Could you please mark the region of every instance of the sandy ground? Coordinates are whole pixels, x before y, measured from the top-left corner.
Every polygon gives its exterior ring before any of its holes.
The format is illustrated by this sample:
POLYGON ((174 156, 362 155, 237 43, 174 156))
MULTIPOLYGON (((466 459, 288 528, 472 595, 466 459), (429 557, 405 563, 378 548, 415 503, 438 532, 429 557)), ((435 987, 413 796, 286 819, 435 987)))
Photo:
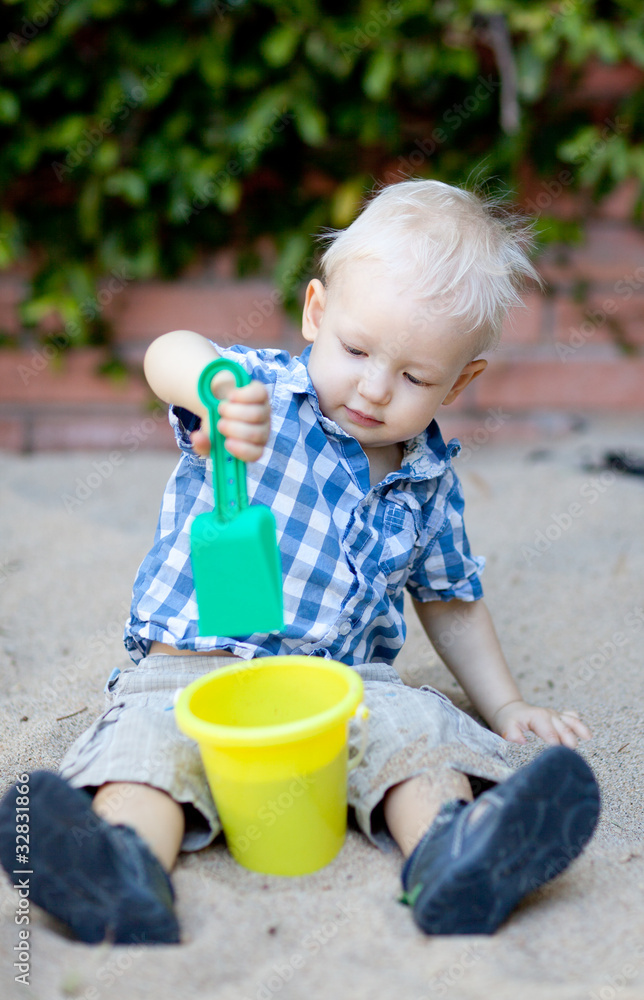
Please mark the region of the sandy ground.
MULTIPOLYGON (((416 929, 406 908, 398 904, 400 854, 382 854, 353 828, 337 860, 315 875, 291 879, 256 875, 235 864, 221 841, 201 853, 181 857, 174 877, 185 942, 179 948, 89 947, 66 938, 32 906, 30 988, 14 981, 17 894, 4 874, 0 879, 0 996, 51 1000, 62 997, 251 1000, 340 997, 355 1000, 418 1000, 435 997, 582 1000, 644 998, 644 869, 642 808, 644 580, 644 478, 583 469, 609 447, 642 452, 642 423, 591 419, 581 431, 527 445, 499 445, 493 440, 460 458, 459 466, 468 499, 468 526, 474 552, 487 554, 486 596, 507 654, 526 697, 540 704, 578 708, 595 734, 580 750, 596 771, 603 793, 602 821, 588 849, 563 875, 525 900, 506 925, 493 937, 426 938, 416 929)), ((66 748, 102 708, 102 687, 113 666, 127 662, 120 640, 134 574, 151 540, 163 485, 176 460, 174 453, 126 455, 117 465, 99 453, 0 457, 0 647, 1 791, 21 772, 43 767, 55 769, 66 748)), ((467 708, 466 701, 410 617, 409 637, 398 664, 408 684, 433 683, 467 708)), ((536 738, 525 747, 510 746, 509 758, 520 765, 542 749, 536 738)))

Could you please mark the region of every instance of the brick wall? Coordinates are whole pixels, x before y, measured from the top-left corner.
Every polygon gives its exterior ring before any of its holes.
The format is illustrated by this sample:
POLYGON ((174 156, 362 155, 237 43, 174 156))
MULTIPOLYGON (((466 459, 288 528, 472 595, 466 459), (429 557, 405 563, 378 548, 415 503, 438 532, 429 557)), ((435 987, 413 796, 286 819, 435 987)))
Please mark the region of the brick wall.
MULTIPOLYGON (((533 292, 526 296, 526 307, 509 316, 500 348, 490 356, 488 370, 470 385, 454 405, 441 411, 443 432, 482 441, 494 430, 495 438, 527 438, 562 432, 585 416, 600 412, 644 415, 644 228, 627 221, 637 190, 627 184, 588 216, 585 244, 575 247, 551 247, 537 264, 547 285, 545 294, 533 292)), ((258 280, 236 282, 226 276, 221 258, 180 281, 127 284, 115 292, 105 288, 100 298, 104 316, 114 324, 117 352, 132 374, 119 383, 97 373, 106 356, 99 347, 67 352, 34 346, 20 327, 17 310, 25 282, 18 272, 0 274, 0 330, 8 331, 16 347, 0 349, 0 448, 23 452, 62 449, 174 448, 165 417, 154 410, 154 400, 141 375, 141 361, 148 342, 162 333, 175 328, 194 329, 220 342, 283 347, 297 354, 304 345, 297 327, 283 314, 270 283, 258 280)), ((535 183, 530 199, 538 209, 553 193, 535 183)), ((557 195, 559 213, 577 210, 564 190, 557 195)))

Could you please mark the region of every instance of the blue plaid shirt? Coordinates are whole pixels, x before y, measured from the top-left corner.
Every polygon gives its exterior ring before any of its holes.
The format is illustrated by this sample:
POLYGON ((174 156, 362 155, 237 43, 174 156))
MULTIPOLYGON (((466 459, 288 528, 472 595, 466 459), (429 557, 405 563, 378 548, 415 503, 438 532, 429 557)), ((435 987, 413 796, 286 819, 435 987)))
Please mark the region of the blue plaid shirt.
POLYGON ((463 523, 463 494, 450 460, 461 448, 456 438, 445 445, 436 423, 405 445, 402 466, 372 488, 367 457, 356 439, 322 414, 307 369, 310 347, 294 359, 286 351, 214 346, 220 355, 239 362, 253 378, 265 384, 272 397, 272 425, 269 441, 259 461, 247 464, 248 501, 269 505, 275 517, 282 564, 285 626, 282 631, 237 638, 199 636, 190 554, 190 527, 195 516, 213 508, 210 461, 194 454, 188 433, 198 425, 198 418, 184 409, 171 407, 170 418, 182 455, 165 489, 153 547, 141 564, 134 584, 131 614, 125 629, 124 643, 135 663, 145 656, 153 639, 184 650, 225 650, 246 659, 264 655, 313 654, 355 665, 376 660, 391 664, 405 642, 404 587, 419 601, 461 599, 469 602, 483 596, 479 576, 485 560, 472 556, 463 523))

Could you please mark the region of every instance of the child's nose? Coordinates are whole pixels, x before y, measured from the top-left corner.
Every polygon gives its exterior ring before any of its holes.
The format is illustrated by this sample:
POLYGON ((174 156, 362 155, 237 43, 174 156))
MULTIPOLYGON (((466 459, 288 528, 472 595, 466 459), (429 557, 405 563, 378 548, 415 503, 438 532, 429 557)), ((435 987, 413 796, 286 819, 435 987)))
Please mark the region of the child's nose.
POLYGON ((389 374, 384 367, 371 364, 365 369, 358 384, 358 390, 360 394, 370 401, 381 404, 387 403, 391 396, 391 385, 389 374))

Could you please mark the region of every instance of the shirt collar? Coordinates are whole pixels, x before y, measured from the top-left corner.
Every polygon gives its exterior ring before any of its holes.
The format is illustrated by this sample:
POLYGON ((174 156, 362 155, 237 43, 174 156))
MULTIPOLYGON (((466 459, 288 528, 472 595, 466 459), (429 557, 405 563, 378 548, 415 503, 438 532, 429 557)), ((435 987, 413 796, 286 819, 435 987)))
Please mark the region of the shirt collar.
MULTIPOLYGON (((433 479, 440 475, 450 466, 452 458, 460 452, 461 444, 455 437, 445 443, 437 423, 434 419, 429 427, 414 438, 404 443, 402 468, 389 474, 383 482, 390 483, 403 478, 407 480, 418 481, 433 479)), ((327 434, 336 437, 352 438, 337 423, 323 415, 320 409, 317 394, 308 372, 308 363, 312 345, 308 345, 301 355, 292 359, 289 376, 284 381, 285 387, 293 392, 308 395, 317 417, 327 434)))

